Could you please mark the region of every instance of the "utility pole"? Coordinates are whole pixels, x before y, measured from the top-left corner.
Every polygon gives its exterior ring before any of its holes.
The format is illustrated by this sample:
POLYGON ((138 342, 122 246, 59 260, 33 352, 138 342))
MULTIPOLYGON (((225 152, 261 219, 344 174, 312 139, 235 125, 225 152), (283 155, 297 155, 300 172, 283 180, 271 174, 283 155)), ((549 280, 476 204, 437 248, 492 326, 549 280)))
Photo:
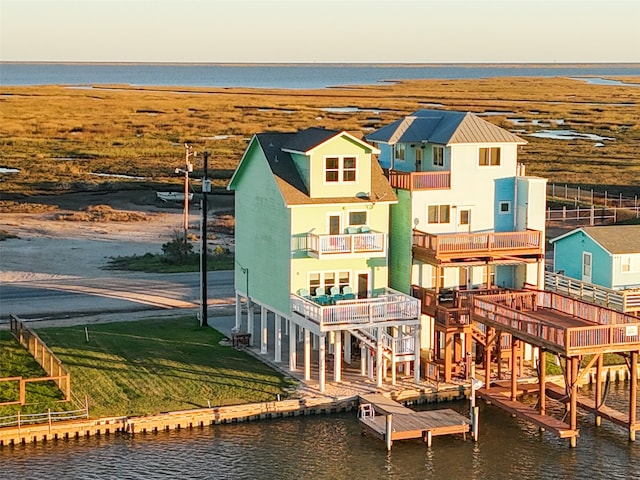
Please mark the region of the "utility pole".
POLYGON ((183 219, 184 236, 185 246, 187 242, 188 230, 188 219, 189 197, 189 173, 193 171, 193 166, 190 160, 191 156, 195 157, 197 153, 193 151, 191 146, 185 143, 185 166, 184 170, 176 168, 176 173, 184 173, 185 177, 184 188, 184 221, 183 219))
POLYGON ((200 322, 200 326, 208 326, 208 311, 207 298, 208 294, 207 285, 207 202, 207 194, 211 189, 211 182, 207 179, 208 169, 208 162, 209 152, 204 151, 203 157, 202 197, 201 202, 201 263, 200 267, 201 273, 201 299, 200 322))

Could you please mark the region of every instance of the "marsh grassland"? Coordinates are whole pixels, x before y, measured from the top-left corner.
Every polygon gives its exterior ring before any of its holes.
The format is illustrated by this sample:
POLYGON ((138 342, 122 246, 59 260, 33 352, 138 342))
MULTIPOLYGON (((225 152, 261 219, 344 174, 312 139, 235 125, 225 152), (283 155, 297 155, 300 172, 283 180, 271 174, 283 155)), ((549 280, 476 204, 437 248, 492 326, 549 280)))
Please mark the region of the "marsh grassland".
MULTIPOLYGON (((440 108, 484 113, 487 120, 518 134, 529 142, 518 154, 529 174, 546 177, 557 183, 615 186, 624 193, 637 192, 640 181, 640 88, 636 86, 594 85, 577 79, 524 77, 468 80, 421 80, 391 84, 310 90, 288 90, 233 88, 197 88, 135 87, 120 85, 98 85, 84 89, 59 86, 19 87, 0 87, 0 167, 18 169, 18 173, 1 174, 0 191, 6 199, 14 196, 6 194, 35 194, 53 192, 167 187, 179 190, 182 178, 173 171, 184 163, 184 143, 192 144, 196 151, 210 151, 210 174, 214 179, 214 189, 224 189, 251 136, 260 131, 291 131, 312 126, 347 130, 360 136, 419 108, 440 108), (543 129, 568 130, 606 137, 602 140, 560 140, 528 136, 543 129)), ((640 84, 640 78, 624 77, 623 82, 640 84)), ((194 177, 199 176, 197 162, 194 177)))

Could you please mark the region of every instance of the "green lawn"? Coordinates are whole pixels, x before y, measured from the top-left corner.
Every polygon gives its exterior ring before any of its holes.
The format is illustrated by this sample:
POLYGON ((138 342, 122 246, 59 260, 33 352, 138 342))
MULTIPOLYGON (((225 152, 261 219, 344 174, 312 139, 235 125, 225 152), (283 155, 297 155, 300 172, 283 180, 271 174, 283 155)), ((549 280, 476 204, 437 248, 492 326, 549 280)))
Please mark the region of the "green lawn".
POLYGON ((73 392, 80 398, 88 396, 91 416, 143 415, 175 410, 213 406, 227 405, 274 400, 278 394, 286 397, 286 389, 291 386, 290 380, 244 352, 218 343, 225 337, 211 328, 198 326, 194 317, 115 323, 88 326, 89 342, 86 342, 84 326, 43 329, 37 332, 71 372, 73 392))

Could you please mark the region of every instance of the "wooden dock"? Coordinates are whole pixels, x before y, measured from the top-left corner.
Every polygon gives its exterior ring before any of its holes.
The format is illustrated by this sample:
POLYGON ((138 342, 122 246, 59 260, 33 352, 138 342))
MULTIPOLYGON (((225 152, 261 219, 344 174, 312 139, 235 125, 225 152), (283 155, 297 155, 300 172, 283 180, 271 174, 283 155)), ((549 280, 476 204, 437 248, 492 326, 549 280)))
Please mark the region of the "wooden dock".
MULTIPOLYGON (((530 422, 554 434, 560 438, 571 438, 579 436, 579 429, 571 429, 570 425, 548 415, 542 415, 534 408, 517 401, 510 400, 511 391, 505 387, 499 387, 483 388, 476 390, 476 395, 484 400, 493 404, 517 417, 530 422)), ((529 384, 528 387, 533 387, 535 384, 529 384)), ((517 386, 522 387, 522 385, 517 386)))
POLYGON ((367 432, 386 442, 387 448, 391 449, 392 441, 421 438, 431 447, 432 437, 441 435, 460 434, 466 435, 470 430, 471 420, 450 409, 444 409, 416 412, 380 394, 359 395, 361 407, 371 405, 374 415, 360 415, 360 422, 367 432))
MULTIPOLYGON (((630 431, 631 432, 640 431, 640 422, 630 423, 629 415, 614 409, 605 405, 596 408, 594 404, 594 399, 578 394, 577 397, 577 406, 582 409, 594 414, 598 417, 605 419, 630 431)), ((557 385, 551 384, 546 384, 546 393, 550 398, 567 403, 568 399, 565 389, 557 385)))

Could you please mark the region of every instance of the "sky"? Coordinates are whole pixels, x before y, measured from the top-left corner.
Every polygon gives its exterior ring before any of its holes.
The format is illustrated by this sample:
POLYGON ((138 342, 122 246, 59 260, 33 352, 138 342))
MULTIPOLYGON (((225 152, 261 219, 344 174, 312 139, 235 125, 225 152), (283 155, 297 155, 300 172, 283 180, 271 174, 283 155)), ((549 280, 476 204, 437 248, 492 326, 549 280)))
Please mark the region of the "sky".
POLYGON ((255 63, 495 63, 640 62, 640 0, 259 0, 0 0, 0 61, 255 63))

